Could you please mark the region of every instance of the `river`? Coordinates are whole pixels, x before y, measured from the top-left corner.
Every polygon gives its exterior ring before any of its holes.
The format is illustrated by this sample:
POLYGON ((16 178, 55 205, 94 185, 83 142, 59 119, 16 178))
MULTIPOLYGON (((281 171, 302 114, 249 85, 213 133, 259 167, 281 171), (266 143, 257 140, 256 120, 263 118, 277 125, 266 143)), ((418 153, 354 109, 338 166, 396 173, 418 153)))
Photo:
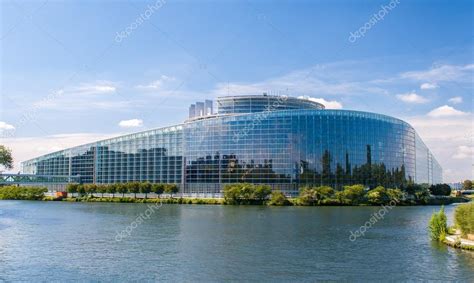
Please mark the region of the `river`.
MULTIPOLYGON (((49 281, 53 280, 114 281, 228 281, 235 280, 254 281, 377 280, 453 280, 474 282, 474 252, 458 250, 430 241, 426 226, 432 212, 440 208, 433 206, 397 207, 387 210, 384 216, 368 227, 363 235, 349 237, 359 229, 381 207, 276 207, 254 206, 166 205, 104 203, 80 203, 25 201, 0 201, 0 281, 49 281)), ((446 206, 446 213, 451 220, 454 206, 446 206)))

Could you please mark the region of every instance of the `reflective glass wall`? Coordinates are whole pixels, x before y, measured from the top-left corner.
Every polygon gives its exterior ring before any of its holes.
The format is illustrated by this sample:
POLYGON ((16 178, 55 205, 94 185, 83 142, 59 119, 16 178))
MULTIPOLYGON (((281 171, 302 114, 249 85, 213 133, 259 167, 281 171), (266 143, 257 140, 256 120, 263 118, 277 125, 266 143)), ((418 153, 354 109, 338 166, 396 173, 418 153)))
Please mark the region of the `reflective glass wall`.
POLYGON ((281 111, 266 111, 248 114, 228 115, 187 122, 181 125, 137 133, 80 146, 43 156, 23 163, 23 172, 44 175, 80 175, 84 183, 109 183, 135 181, 144 181, 180 184, 181 191, 187 193, 219 193, 226 184, 238 182, 263 183, 290 194, 296 194, 302 185, 328 185, 338 189, 347 184, 362 184, 372 187, 379 184, 389 187, 397 187, 411 181, 419 183, 442 183, 442 169, 410 125, 392 117, 371 113, 341 110, 286 110, 281 111))
POLYGON ((297 192, 298 188, 305 184, 328 185, 338 188, 346 184, 362 183, 370 187, 380 183, 389 186, 399 186, 415 179, 415 132, 411 126, 400 120, 377 114, 352 111, 324 110, 297 110, 252 114, 203 120, 185 124, 185 190, 207 193, 218 191, 224 184, 236 182, 265 183, 286 192, 297 192))

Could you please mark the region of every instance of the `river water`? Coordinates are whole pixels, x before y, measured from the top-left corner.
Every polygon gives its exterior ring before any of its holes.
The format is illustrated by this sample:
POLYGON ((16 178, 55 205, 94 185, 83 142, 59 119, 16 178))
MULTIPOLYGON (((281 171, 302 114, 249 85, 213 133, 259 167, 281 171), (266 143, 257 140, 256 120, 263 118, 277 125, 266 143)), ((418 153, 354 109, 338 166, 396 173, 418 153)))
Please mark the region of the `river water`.
MULTIPOLYGON (((426 226, 432 212, 440 208, 434 206, 396 207, 388 211, 362 235, 350 238, 351 233, 360 229, 380 207, 276 207, 254 206, 160 205, 105 203, 80 203, 25 201, 0 201, 0 281, 49 281, 53 280, 114 281, 229 281, 233 280, 258 281, 375 280, 452 280, 474 282, 474 252, 457 250, 430 241, 426 226)), ((446 213, 451 220, 454 206, 446 206, 446 213)))

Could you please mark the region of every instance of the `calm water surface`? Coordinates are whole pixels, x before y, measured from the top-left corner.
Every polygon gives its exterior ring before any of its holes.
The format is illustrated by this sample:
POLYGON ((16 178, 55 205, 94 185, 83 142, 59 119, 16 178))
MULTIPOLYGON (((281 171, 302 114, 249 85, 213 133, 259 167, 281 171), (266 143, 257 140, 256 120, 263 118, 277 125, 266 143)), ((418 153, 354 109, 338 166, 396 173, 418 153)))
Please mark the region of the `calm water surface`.
MULTIPOLYGON (((0 201, 0 281, 100 280, 105 281, 131 280, 150 281, 162 280, 175 281, 227 281, 234 280, 257 281, 368 280, 452 280, 474 282, 474 253, 450 248, 431 242, 428 237, 426 225, 432 212, 439 207, 398 207, 389 212, 384 219, 378 222, 362 237, 353 242, 349 240, 350 230, 354 231, 364 224, 379 207, 284 207, 177 205, 163 205, 145 221, 134 228, 129 236, 117 242, 117 233, 129 227, 139 214, 146 212, 147 204, 77 203, 21 201, 0 201)), ((451 218, 454 206, 447 206, 447 214, 451 218)))

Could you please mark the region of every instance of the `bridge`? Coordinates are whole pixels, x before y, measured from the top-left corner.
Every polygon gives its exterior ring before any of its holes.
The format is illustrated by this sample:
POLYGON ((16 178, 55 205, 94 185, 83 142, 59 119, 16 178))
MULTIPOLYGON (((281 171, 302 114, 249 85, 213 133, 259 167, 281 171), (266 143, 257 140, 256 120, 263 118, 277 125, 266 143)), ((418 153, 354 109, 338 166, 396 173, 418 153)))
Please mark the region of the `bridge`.
POLYGON ((72 183, 80 183, 81 179, 79 175, 75 176, 69 176, 47 175, 25 174, 16 174, 0 173, 0 186, 5 185, 13 185, 36 186, 42 186, 50 188, 64 188, 67 184, 72 183))

